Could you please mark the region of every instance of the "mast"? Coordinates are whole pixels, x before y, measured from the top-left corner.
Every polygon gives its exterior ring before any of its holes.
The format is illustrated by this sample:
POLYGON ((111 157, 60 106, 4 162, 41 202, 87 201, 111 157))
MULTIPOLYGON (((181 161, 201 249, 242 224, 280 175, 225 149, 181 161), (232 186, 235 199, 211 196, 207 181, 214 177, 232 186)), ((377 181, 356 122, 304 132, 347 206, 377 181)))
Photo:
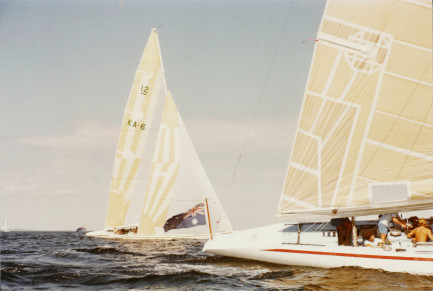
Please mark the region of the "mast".
POLYGON ((352 243, 354 247, 358 247, 358 236, 357 229, 355 223, 355 217, 353 216, 351 217, 352 233, 352 243))
POLYGON ((211 240, 213 240, 212 229, 210 215, 209 209, 208 202, 207 198, 205 198, 206 205, 207 215, 209 228, 210 236, 211 240))

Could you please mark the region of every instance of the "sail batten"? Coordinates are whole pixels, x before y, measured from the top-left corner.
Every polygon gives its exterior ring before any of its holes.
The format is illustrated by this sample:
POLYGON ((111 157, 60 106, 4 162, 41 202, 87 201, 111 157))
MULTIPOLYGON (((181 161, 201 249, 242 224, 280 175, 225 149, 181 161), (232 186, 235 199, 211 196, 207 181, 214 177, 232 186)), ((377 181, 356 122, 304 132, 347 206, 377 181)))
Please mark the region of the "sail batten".
POLYGON ((407 208, 431 207, 430 203, 413 205, 411 200, 420 201, 433 198, 433 129, 432 14, 431 4, 417 1, 388 0, 380 1, 354 1, 330 0, 327 4, 318 33, 297 129, 279 207, 279 214, 287 217, 291 212, 322 213, 326 209, 346 209, 346 216, 352 210, 358 213, 358 209, 378 211, 373 198, 381 195, 375 187, 383 183, 392 187, 401 183, 407 184, 407 208))

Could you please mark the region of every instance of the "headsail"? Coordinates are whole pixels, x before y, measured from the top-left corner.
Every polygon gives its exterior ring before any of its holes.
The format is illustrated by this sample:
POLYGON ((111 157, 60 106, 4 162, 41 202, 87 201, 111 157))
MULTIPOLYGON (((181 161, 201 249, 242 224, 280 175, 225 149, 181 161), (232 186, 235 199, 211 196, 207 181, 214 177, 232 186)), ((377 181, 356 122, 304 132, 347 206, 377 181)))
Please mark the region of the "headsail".
POLYGON ((159 43, 156 29, 154 29, 150 36, 136 72, 129 98, 126 106, 116 153, 111 185, 108 209, 106 219, 105 227, 109 227, 123 225, 125 221, 127 211, 132 197, 138 192, 142 192, 146 186, 145 176, 152 159, 152 155, 156 141, 154 127, 159 125, 161 118, 163 106, 167 92, 163 66, 160 51, 159 43))
POLYGON ((303 212, 303 218, 372 214, 393 209, 404 211, 433 208, 433 136, 432 7, 431 1, 416 0, 350 1, 329 0, 319 30, 311 68, 287 173, 279 206, 279 213, 287 219, 293 214, 303 212))

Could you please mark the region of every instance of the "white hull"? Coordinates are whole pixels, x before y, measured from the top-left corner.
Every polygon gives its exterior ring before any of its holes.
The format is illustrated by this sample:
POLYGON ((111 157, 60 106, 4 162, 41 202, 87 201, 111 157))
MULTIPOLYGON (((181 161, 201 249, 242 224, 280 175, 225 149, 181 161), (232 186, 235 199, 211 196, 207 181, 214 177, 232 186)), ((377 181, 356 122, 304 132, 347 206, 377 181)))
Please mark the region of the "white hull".
POLYGON ((403 238, 394 238, 393 250, 387 252, 381 248, 361 247, 338 246, 336 237, 332 236, 332 232, 320 231, 302 233, 301 237, 306 237, 300 243, 290 242, 293 238, 297 239, 297 232, 283 231, 283 229, 287 230, 288 226, 283 224, 272 225, 272 226, 243 231, 218 237, 205 244, 203 251, 220 255, 256 260, 280 264, 329 268, 348 266, 377 269, 393 272, 405 272, 414 274, 433 275, 433 247, 411 247, 410 242, 403 238), (405 251, 395 251, 399 248, 405 249, 405 251), (398 241, 402 242, 401 247, 398 241))
MULTIPOLYGON (((91 237, 98 238, 111 239, 134 240, 162 240, 185 239, 208 240, 211 236, 208 234, 173 234, 167 235, 163 234, 159 235, 144 235, 131 232, 124 234, 114 234, 114 228, 109 229, 105 229, 103 230, 90 232, 86 233, 86 236, 91 237)), ((118 229, 123 228, 127 229, 128 228, 132 228, 139 225, 128 225, 126 226, 118 227, 118 229)), ((215 233, 217 234, 212 234, 217 236, 222 233, 215 233)))
POLYGON ((86 236, 91 237, 98 238, 111 239, 134 240, 161 240, 184 239, 193 239, 204 240, 209 239, 209 235, 175 235, 169 236, 159 235, 161 236, 155 235, 142 235, 133 233, 129 233, 124 235, 116 234, 103 230, 97 231, 86 233, 86 236))

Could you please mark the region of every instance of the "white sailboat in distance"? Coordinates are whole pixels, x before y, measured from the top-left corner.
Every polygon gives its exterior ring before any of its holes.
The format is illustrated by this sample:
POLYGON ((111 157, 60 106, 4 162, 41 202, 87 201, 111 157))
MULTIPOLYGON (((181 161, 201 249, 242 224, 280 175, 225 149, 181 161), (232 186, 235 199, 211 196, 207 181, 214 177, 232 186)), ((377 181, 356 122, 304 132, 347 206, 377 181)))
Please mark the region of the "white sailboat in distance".
POLYGON ((433 243, 415 243, 397 231, 387 234, 391 244, 381 248, 358 246, 358 240, 366 239, 365 235, 369 230, 377 235, 377 220, 367 220, 361 216, 433 209, 433 95, 432 52, 432 2, 425 0, 342 1, 328 0, 317 36, 311 67, 278 210, 282 222, 275 225, 238 232, 218 237, 206 243, 203 251, 217 254, 283 264, 322 267, 355 266, 397 272, 433 275, 433 243), (338 246, 336 227, 330 223, 330 219, 351 217, 352 246, 338 246))
POLYGON ((1 227, 1 231, 4 232, 8 232, 8 228, 6 218, 3 222, 2 226, 1 227))
POLYGON ((85 234, 92 237, 134 239, 166 239, 181 238, 204 239, 213 234, 231 232, 232 228, 200 161, 172 97, 167 88, 156 28, 153 29, 139 63, 125 111, 116 152, 108 206, 104 230, 91 232, 85 234))

